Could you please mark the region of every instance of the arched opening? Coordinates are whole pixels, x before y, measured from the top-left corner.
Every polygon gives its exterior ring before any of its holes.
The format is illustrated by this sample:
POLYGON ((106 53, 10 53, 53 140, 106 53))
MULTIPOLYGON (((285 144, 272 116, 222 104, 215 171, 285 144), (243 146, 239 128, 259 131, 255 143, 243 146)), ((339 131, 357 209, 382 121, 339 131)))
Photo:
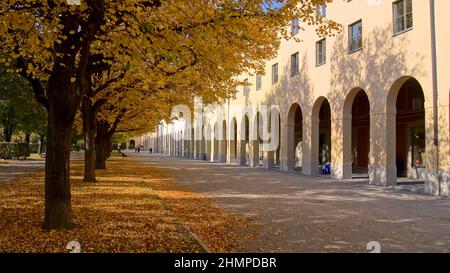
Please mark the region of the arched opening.
POLYGON ((204 127, 203 140, 204 138, 205 144, 205 149, 204 151, 205 155, 203 159, 206 160, 210 161, 211 159, 211 128, 210 124, 206 124, 204 127))
POLYGON ((248 158, 249 152, 249 131, 250 133, 249 124, 249 119, 247 115, 248 114, 245 114, 242 121, 241 128, 240 136, 239 143, 240 141, 239 148, 239 165, 244 166, 248 164, 249 162, 249 156, 248 158))
POLYGON ((257 167, 261 165, 262 165, 263 154, 261 149, 262 141, 261 134, 260 130, 262 125, 263 119, 260 112, 258 111, 255 116, 253 126, 254 126, 253 131, 254 135, 251 141, 251 145, 249 145, 249 149, 251 149, 249 152, 250 160, 249 164, 253 167, 257 167))
POLYGON ((129 143, 129 149, 135 149, 136 145, 135 144, 135 140, 133 139, 131 139, 129 143))
POLYGON ((271 145, 266 147, 269 149, 263 153, 263 167, 267 169, 271 169, 279 167, 277 165, 277 161, 279 165, 280 138, 281 139, 280 132, 281 134, 280 127, 281 127, 280 122, 280 114, 278 108, 271 108, 269 112, 267 123, 267 127, 270 138, 266 143, 271 145), (278 124, 277 128, 273 127, 276 123, 272 123, 273 116, 278 124))
MULTIPOLYGON (((281 151, 281 142, 280 142, 279 142, 277 150, 276 149, 275 158, 275 167, 278 168, 280 167, 280 163, 281 161, 280 157, 281 151)), ((278 124, 280 125, 278 129, 278 137, 279 141, 281 140, 281 116, 282 115, 278 114, 279 122, 278 124)))
POLYGON ((288 146, 287 151, 288 151, 287 158, 287 169, 292 170, 301 171, 303 155, 302 143, 303 137, 303 117, 301 108, 299 104, 295 103, 290 106, 288 117, 288 121, 287 144, 288 146))
POLYGON ((223 120, 222 125, 221 139, 220 141, 221 143, 220 148, 221 146, 220 157, 220 162, 224 162, 223 163, 227 161, 228 147, 227 128, 226 122, 227 121, 223 120))
POLYGON ((189 156, 190 158, 194 158, 195 146, 195 133, 194 128, 191 128, 191 138, 189 142, 190 146, 189 144, 189 156))
POLYGON ((311 158, 312 156, 311 174, 319 173, 328 175, 331 174, 331 110, 330 105, 327 99, 321 96, 316 102, 313 107, 312 116, 312 151, 311 158), (319 168, 315 170, 314 168, 319 168))
POLYGON ((213 149, 212 161, 219 161, 219 146, 218 148, 219 142, 217 137, 218 133, 218 125, 216 122, 214 125, 214 130, 212 135, 213 139, 213 146, 212 151, 213 149))
POLYGON ((180 130, 177 134, 177 156, 180 157, 181 157, 182 153, 182 135, 180 130))
POLYGON ((426 139, 425 122, 425 110, 424 106, 425 100, 424 94, 420 84, 415 78, 409 78, 399 87, 395 105, 396 109, 396 157, 397 177, 406 177, 412 179, 425 179, 425 143, 426 139))
MULTIPOLYGON (((344 108, 344 116, 351 114, 351 134, 344 134, 344 137, 351 137, 351 144, 350 149, 344 148, 344 158, 350 157, 352 168, 353 177, 368 177, 369 163, 370 141, 370 103, 366 92, 360 88, 356 88, 351 91, 347 97, 344 108)), ((345 123, 343 129, 346 129, 345 123)), ((345 117, 344 118, 344 122, 346 122, 345 117)))
POLYGON ((231 125, 230 130, 231 128, 230 137, 230 163, 236 163, 237 159, 237 144, 238 140, 237 135, 237 123, 236 118, 233 118, 231 121, 231 125))

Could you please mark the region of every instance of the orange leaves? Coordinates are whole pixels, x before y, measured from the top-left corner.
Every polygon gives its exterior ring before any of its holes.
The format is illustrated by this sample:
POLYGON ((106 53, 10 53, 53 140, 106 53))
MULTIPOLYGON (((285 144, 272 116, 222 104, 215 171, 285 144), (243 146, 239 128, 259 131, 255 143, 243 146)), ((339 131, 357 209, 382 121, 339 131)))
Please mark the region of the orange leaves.
POLYGON ((44 205, 43 175, 41 173, 23 178, 19 181, 0 184, 0 203, 1 221, 0 252, 68 252, 66 246, 71 240, 80 242, 82 252, 199 252, 203 251, 200 245, 184 226, 185 225, 203 241, 211 251, 228 251, 237 246, 239 239, 236 229, 244 228, 248 225, 241 219, 227 213, 205 198, 180 188, 162 171, 127 158, 112 158, 107 171, 98 171, 98 183, 88 184, 82 182, 82 161, 72 161, 72 190, 73 212, 75 227, 70 230, 45 232, 41 228, 44 205))

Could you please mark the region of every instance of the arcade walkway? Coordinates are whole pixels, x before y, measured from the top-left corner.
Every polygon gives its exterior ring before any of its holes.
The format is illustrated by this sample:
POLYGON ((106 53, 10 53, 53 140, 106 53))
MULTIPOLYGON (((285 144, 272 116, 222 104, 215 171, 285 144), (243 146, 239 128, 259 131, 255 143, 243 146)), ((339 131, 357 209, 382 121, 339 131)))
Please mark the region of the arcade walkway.
POLYGON ((256 225, 259 232, 257 236, 242 240, 243 248, 235 251, 265 252, 367 252, 367 242, 378 241, 381 245, 381 252, 450 252, 450 200, 416 193, 400 189, 382 188, 369 185, 363 181, 335 181, 328 178, 316 177, 305 177, 297 174, 242 167, 192 160, 178 159, 165 156, 129 153, 130 156, 137 158, 143 163, 164 169, 179 183, 190 189, 213 199, 221 206, 235 213, 245 216, 256 225))

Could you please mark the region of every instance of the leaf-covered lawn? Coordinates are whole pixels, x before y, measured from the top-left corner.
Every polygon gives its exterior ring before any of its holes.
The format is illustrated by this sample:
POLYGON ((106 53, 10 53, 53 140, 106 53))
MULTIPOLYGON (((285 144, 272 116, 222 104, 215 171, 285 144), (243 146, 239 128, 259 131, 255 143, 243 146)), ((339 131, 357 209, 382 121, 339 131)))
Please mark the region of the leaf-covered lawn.
POLYGON ((75 227, 70 230, 46 232, 41 229, 44 212, 44 193, 43 172, 31 175, 12 181, 0 183, 0 252, 68 252, 66 246, 69 241, 80 241, 82 252, 200 252, 205 251, 188 230, 192 231, 206 246, 211 252, 226 252, 237 248, 241 236, 248 233, 252 228, 244 219, 228 213, 206 198, 182 188, 178 185, 163 171, 141 163, 136 159, 113 157, 108 161, 108 171, 97 171, 97 183, 82 183, 83 161, 72 161, 72 202, 75 227))

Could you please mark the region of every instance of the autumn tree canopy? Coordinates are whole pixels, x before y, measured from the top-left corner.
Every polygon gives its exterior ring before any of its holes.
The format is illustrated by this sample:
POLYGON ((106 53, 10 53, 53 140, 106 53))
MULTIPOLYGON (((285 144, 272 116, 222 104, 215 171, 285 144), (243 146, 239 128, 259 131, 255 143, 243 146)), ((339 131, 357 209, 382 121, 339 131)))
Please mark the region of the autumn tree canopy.
POLYGON ((23 1, 2 0, 0 4, 0 51, 8 54, 0 62, 10 67, 10 72, 19 72, 30 81, 37 100, 48 109, 48 131, 46 173, 46 204, 44 228, 64 228, 72 225, 69 171, 70 136, 74 120, 84 96, 91 88, 91 76, 100 76, 111 67, 130 66, 137 75, 141 75, 144 90, 171 90, 164 87, 169 85, 190 86, 192 94, 202 95, 206 101, 227 96, 237 88, 236 76, 245 71, 260 70, 265 60, 275 55, 281 38, 290 36, 286 27, 294 17, 307 24, 318 24, 318 32, 325 35, 339 28, 337 24, 324 19, 316 20, 316 5, 324 5, 331 0, 248 0, 244 1, 226 0, 129 0, 125 1, 105 0, 81 0, 81 5, 69 5, 66 0, 27 0, 23 1))

